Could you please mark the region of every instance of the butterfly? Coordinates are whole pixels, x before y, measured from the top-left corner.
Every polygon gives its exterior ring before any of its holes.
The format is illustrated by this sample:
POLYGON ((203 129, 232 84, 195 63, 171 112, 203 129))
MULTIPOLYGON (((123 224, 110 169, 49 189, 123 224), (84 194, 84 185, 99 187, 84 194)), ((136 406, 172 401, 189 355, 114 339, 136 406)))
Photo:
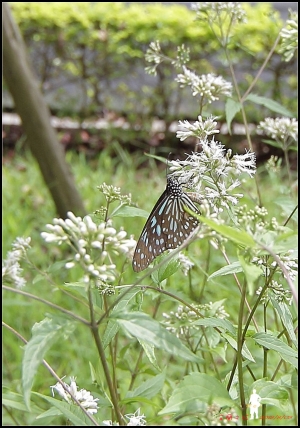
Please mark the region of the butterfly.
POLYGON ((178 180, 167 176, 167 187, 158 200, 149 216, 138 241, 134 253, 132 265, 135 272, 139 272, 147 268, 153 259, 168 249, 175 249, 187 239, 199 224, 198 220, 188 213, 184 208, 187 207, 196 214, 200 214, 198 209, 186 193, 183 192, 181 185, 178 180))

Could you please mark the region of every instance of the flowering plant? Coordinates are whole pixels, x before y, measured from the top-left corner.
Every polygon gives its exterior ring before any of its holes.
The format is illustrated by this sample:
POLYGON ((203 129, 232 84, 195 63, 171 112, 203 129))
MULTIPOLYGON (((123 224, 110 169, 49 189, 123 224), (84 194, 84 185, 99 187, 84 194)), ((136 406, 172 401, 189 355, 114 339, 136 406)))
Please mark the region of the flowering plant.
MULTIPOLYGON (((174 194, 163 193, 146 232, 142 233, 143 243, 140 257, 146 257, 146 251, 155 253, 148 270, 141 274, 134 274, 131 264, 137 237, 134 218, 148 215, 133 204, 131 195, 123 195, 120 188, 103 183, 99 188, 104 205, 92 214, 82 217, 68 211, 66 218, 54 218, 41 233, 45 254, 53 250, 54 263, 47 269, 41 269, 31 258, 32 238, 17 238, 2 265, 3 290, 47 306, 52 312, 33 325, 29 341, 8 325, 4 326, 25 344, 22 365, 22 390, 24 403, 29 412, 32 396, 45 400, 52 408, 35 410, 38 418, 62 418, 72 425, 164 425, 172 418, 172 424, 198 425, 237 424, 239 417, 247 420, 247 405, 252 391, 258 391, 262 406, 262 418, 266 418, 266 411, 287 411, 296 416, 294 377, 297 363, 295 313, 297 268, 296 234, 294 230, 294 173, 288 161, 288 152, 297 139, 296 118, 266 118, 260 121, 258 131, 275 140, 284 153, 287 179, 279 159, 271 157, 262 173, 257 163, 245 105, 255 84, 255 78, 243 96, 240 92, 228 47, 234 26, 245 22, 246 17, 241 3, 204 2, 195 5, 195 17, 202 26, 204 21, 208 23, 222 49, 231 72, 231 82, 212 73, 200 75, 189 67, 189 50, 182 46, 178 47, 176 58, 171 60, 177 74, 175 81, 182 87, 190 87, 192 96, 199 100, 199 112, 195 121, 179 119, 176 137, 183 142, 192 141, 193 149, 183 157, 167 162, 168 179, 176 183, 174 194), (217 117, 211 116, 206 109, 213 107, 216 101, 224 102, 228 129, 238 111, 243 117, 246 148, 242 153, 223 144, 217 117), (288 199, 288 205, 280 204, 278 216, 271 214, 273 200, 266 208, 270 195, 261 195, 261 182, 266 175, 271 195, 276 194, 273 183, 277 174, 282 174, 282 192, 288 199), (34 281, 41 280, 51 288, 47 300, 27 291, 26 264, 39 273, 34 281), (165 233, 175 243, 177 226, 187 228, 192 220, 197 226, 178 248, 171 245, 159 252, 159 258, 155 252, 165 233), (83 373, 88 359, 92 390, 80 389, 71 372, 69 384, 62 380, 66 370, 72 371, 75 360, 79 361, 77 379, 83 373), (41 363, 57 382, 46 391, 31 393, 41 363), (130 219, 129 226, 118 226, 119 219, 130 219), (58 293, 62 298, 59 304, 53 302, 58 293), (182 201, 192 201, 180 211, 182 201)), ((286 30, 280 29, 274 50, 282 37, 282 53, 284 62, 295 52, 296 18, 291 14, 286 30)), ((150 64, 148 71, 154 73, 166 58, 157 40, 150 45, 146 58, 150 64)))

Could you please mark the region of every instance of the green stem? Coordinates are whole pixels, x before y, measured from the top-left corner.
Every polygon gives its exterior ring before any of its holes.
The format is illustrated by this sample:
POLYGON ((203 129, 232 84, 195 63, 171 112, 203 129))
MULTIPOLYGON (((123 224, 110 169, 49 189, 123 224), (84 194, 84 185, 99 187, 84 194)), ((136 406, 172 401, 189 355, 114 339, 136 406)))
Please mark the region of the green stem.
POLYGON ((247 414, 246 410, 247 410, 245 399, 244 391, 243 372, 243 366, 242 349, 244 341, 243 336, 243 315, 245 302, 247 285, 245 280, 242 289, 241 300, 239 312, 238 324, 237 337, 237 355, 238 375, 239 389, 240 395, 240 399, 242 411, 242 421, 243 425, 247 425, 247 414))
POLYGON ((113 383, 110 373, 105 353, 102 342, 100 338, 98 327, 96 320, 95 321, 92 299, 92 295, 90 287, 88 291, 89 304, 90 308, 91 328, 92 333, 96 344, 101 361, 105 376, 111 399, 114 409, 118 423, 122 426, 125 425, 119 406, 118 399, 113 383))

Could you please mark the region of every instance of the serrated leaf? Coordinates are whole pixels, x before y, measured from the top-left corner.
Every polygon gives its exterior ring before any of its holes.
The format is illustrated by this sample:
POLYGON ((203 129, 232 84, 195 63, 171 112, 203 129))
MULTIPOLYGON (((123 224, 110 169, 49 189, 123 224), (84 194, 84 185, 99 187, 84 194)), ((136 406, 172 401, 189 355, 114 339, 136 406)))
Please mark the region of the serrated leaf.
POLYGON ((266 97, 262 97, 252 93, 253 94, 249 94, 246 98, 245 101, 251 101, 257 104, 262 105, 273 111, 282 115, 282 116, 293 117, 295 116, 287 109, 272 99, 266 97))
POLYGON ((111 214, 111 217, 141 217, 148 218, 149 214, 149 212, 145 211, 145 210, 130 206, 124 205, 123 205, 119 207, 111 214))
POLYGON ((210 280, 215 277, 237 273, 242 272, 243 270, 239 261, 235 261, 237 262, 234 262, 221 268, 210 275, 207 280, 209 281, 210 280))
POLYGON ((252 336, 255 341, 260 345, 268 349, 272 349, 280 354, 281 358, 290 363, 297 368, 298 366, 298 356, 297 352, 281 340, 267 333, 257 333, 252 336))
POLYGON ((196 216, 201 222, 207 225, 212 229, 239 245, 249 248, 253 248, 257 246, 254 240, 251 235, 250 235, 245 231, 236 229, 232 227, 218 224, 214 221, 210 219, 200 216, 196 216))
POLYGON ((122 312, 112 313, 109 317, 117 319, 118 323, 130 334, 140 340, 143 340, 151 344, 160 349, 162 349, 171 354, 185 359, 189 361, 200 363, 204 361, 201 358, 192 353, 188 348, 186 348, 178 338, 167 330, 156 321, 146 314, 139 312, 132 312, 128 313, 122 312))
POLYGON ((198 373, 192 373, 186 376, 174 390, 167 404, 158 414, 163 415, 169 413, 184 413, 191 410, 195 410, 195 406, 198 403, 204 405, 204 410, 207 405, 213 402, 217 402, 221 406, 228 406, 233 407, 234 403, 231 399, 227 390, 224 385, 215 378, 206 374, 202 374, 197 372, 198 373))
POLYGON ((73 324, 68 321, 62 319, 60 323, 57 323, 51 319, 46 318, 39 323, 34 324, 32 328, 32 338, 29 340, 24 349, 24 354, 22 364, 22 386, 24 397, 24 401, 27 407, 30 408, 30 395, 33 382, 36 373, 39 365, 40 365, 47 350, 59 339, 64 335, 65 336, 72 333, 73 324))
POLYGON ((233 100, 232 98, 227 98, 227 100, 225 106, 225 112, 226 120, 229 132, 231 135, 231 125, 232 121, 236 115, 241 109, 241 103, 233 100))

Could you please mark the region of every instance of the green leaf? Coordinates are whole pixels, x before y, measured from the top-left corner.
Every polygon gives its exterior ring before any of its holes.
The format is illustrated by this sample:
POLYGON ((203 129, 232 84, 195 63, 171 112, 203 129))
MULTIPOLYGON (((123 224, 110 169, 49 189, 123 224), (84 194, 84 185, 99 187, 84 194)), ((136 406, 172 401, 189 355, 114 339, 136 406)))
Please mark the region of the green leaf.
POLYGON ((227 98, 226 104, 225 107, 225 112, 226 120, 229 132, 231 135, 231 123, 235 116, 241 109, 241 103, 233 100, 232 98, 227 98))
POLYGON ((151 344, 160 349, 162 349, 171 354, 193 362, 201 363, 203 360, 194 354, 187 348, 182 343, 178 338, 163 327, 156 321, 146 314, 139 312, 132 312, 128 313, 122 312, 112 313, 110 317, 112 318, 116 318, 119 324, 130 334, 140 340, 143 340, 151 344))
POLYGON ((173 275, 174 273, 178 271, 180 264, 179 260, 178 259, 178 254, 177 257, 173 258, 163 265, 151 275, 152 280, 157 284, 159 285, 160 284, 166 279, 173 275))
POLYGON ((120 207, 116 208, 116 209, 111 215, 111 217, 141 217, 148 218, 149 214, 147 211, 135 207, 124 205, 120 205, 120 207))
POLYGON ((291 214, 293 212, 292 220, 293 219, 298 225, 298 212, 297 208, 295 211, 295 204, 293 200, 289 197, 282 195, 278 197, 274 201, 276 205, 277 205, 281 208, 288 218, 291 214))
POLYGON ((289 251, 298 249, 298 235, 297 231, 291 230, 276 236, 272 250, 277 254, 289 252, 289 251))
POLYGON ((165 379, 165 372, 157 375, 143 382, 133 391, 128 391, 125 398, 139 397, 139 396, 150 399, 152 398, 159 393, 162 389, 164 385, 165 379))
POLYGON ((280 354, 281 358, 288 362, 297 368, 298 366, 298 356, 297 352, 281 340, 267 333, 258 333, 252 336, 255 341, 260 345, 268 349, 272 349, 280 354))
POLYGON ((229 394, 224 385, 215 378, 206 374, 202 374, 197 372, 198 373, 192 373, 184 377, 184 378, 174 390, 167 404, 158 414, 163 415, 169 413, 183 413, 196 410, 204 406, 204 412, 207 406, 208 405, 213 402, 218 403, 219 406, 228 406, 233 407, 234 403, 231 399, 229 394))
MULTIPOLYGON (((132 288, 132 290, 128 291, 125 290, 121 299, 114 307, 112 311, 112 312, 117 311, 119 311, 125 309, 128 304, 136 295, 137 294, 141 292, 140 288, 132 288)), ((120 326, 119 325, 115 320, 110 319, 105 330, 103 337, 103 345, 104 349, 108 346, 112 339, 114 338, 118 331, 120 326)))
POLYGON ((22 385, 25 403, 28 408, 30 408, 30 395, 32 386, 38 367, 41 363, 46 352, 53 344, 63 336, 64 338, 70 334, 74 328, 74 324, 63 319, 60 323, 57 323, 51 319, 46 318, 39 323, 34 324, 32 328, 32 337, 28 342, 25 347, 22 365, 22 385))
MULTIPOLYGON (((244 342, 242 349, 242 353, 243 357, 252 362, 256 362, 245 343, 244 342)), ((229 335, 225 333, 222 333, 222 335, 228 342, 232 347, 234 349, 237 351, 238 349, 237 343, 235 339, 234 339, 229 335)))
POLYGON ((152 365, 159 371, 161 371, 161 370, 157 362, 155 354, 155 349, 154 345, 148 343, 143 340, 139 339, 138 340, 139 342, 143 348, 146 355, 152 365))
POLYGON ((229 226, 217 224, 216 222, 210 219, 200 216, 196 217, 203 223, 207 225, 212 229, 239 245, 241 245, 244 247, 253 248, 257 246, 254 240, 251 235, 250 235, 245 231, 236 229, 229 226))
MULTIPOLYGON (((24 403, 24 398, 23 394, 19 394, 12 391, 7 391, 9 392, 4 391, 7 389, 4 385, 3 387, 2 400, 2 406, 6 408, 11 410, 5 412, 12 415, 13 414, 13 410, 18 410, 16 411, 21 412, 25 414, 31 412, 32 415, 37 415, 42 413, 44 409, 40 401, 38 404, 34 402, 31 403, 31 409, 29 410, 24 403)), ((10 387, 11 389, 11 384, 10 387)))
POLYGON ((12 409, 14 409, 23 412, 29 412, 30 410, 25 406, 22 394, 18 394, 11 392, 8 394, 2 394, 2 406, 12 409))
MULTIPOLYGON (((51 418, 56 417, 57 419, 57 416, 61 416, 62 415, 61 411, 54 407, 53 407, 48 410, 38 415, 36 418, 37 419, 42 420, 40 419, 51 418)), ((45 423, 44 424, 45 426, 45 423)))
POLYGON ((35 392, 34 394, 41 398, 42 398, 49 402, 53 406, 58 409, 61 413, 63 415, 70 421, 71 421, 74 426, 95 426, 92 422, 84 413, 78 406, 61 401, 51 397, 40 394, 35 392))
POLYGON ((261 397, 261 404, 267 404, 271 406, 274 406, 278 408, 286 414, 291 412, 291 407, 289 403, 287 403, 289 396, 287 389, 276 382, 268 381, 264 379, 260 379, 253 383, 249 390, 249 396, 255 388, 257 394, 261 397))
POLYGON ((263 141, 264 143, 273 147, 279 148, 282 149, 282 144, 279 143, 273 140, 262 139, 262 143, 263 141))
POLYGON ((249 94, 246 98, 245 101, 251 101, 257 104, 262 105, 275 112, 288 117, 294 117, 294 115, 287 109, 280 104, 273 100, 266 97, 262 97, 252 93, 253 94, 249 94))
POLYGON ((228 330, 230 333, 235 334, 236 330, 232 324, 227 320, 218 318, 210 317, 211 318, 206 318, 200 319, 191 323, 191 325, 202 325, 208 327, 208 326, 213 327, 223 328, 226 332, 228 330))
POLYGON ((145 153, 144 152, 145 156, 161 161, 161 162, 166 164, 166 166, 168 161, 165 157, 157 156, 159 155, 154 155, 149 153, 145 153))
POLYGON ((254 289, 255 282, 261 275, 262 277, 262 272, 261 268, 260 268, 254 264, 247 263, 241 254, 238 255, 240 263, 242 267, 246 278, 250 296, 253 296, 255 290, 254 289))
POLYGON ((215 277, 237 273, 242 272, 243 270, 239 261, 235 261, 237 262, 234 262, 221 268, 213 273, 208 277, 208 281, 215 277))
POLYGON ((275 308, 279 316, 289 335, 291 340, 292 340, 295 347, 297 348, 298 344, 296 336, 294 331, 293 318, 289 308, 288 305, 283 302, 279 302, 272 296, 271 295, 270 299, 274 308, 275 308))

